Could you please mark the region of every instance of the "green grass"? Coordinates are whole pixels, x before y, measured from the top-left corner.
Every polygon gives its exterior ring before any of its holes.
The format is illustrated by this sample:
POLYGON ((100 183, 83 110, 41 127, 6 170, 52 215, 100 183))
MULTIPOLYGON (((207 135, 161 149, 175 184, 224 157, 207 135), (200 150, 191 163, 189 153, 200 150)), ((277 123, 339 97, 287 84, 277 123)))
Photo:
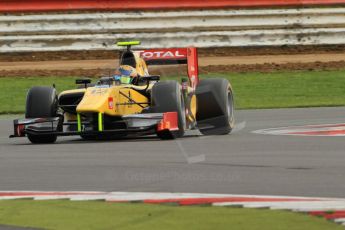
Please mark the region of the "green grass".
POLYGON ((338 106, 345 106, 345 70, 341 71, 325 71, 315 72, 311 71, 299 72, 258 73, 232 74, 218 75, 229 78, 234 90, 235 96, 236 107, 242 109, 278 108, 305 107, 338 106))
MULTIPOLYGON (((280 108, 299 107, 341 106, 345 105, 345 70, 339 71, 324 71, 316 72, 312 71, 290 72, 264 73, 241 73, 213 74, 201 75, 201 78, 216 76, 224 77, 230 80, 234 90, 235 95, 236 109, 280 108)), ((75 78, 70 77, 46 78, 37 77, 27 78, 12 78, 0 78, 0 114, 11 113, 23 113, 25 108, 25 98, 27 90, 32 86, 37 85, 51 85, 55 83, 59 91, 75 87, 74 82, 75 78)))
POLYGON ((32 77, 28 78, 7 77, 3 78, 0 78, 0 114, 15 113, 23 113, 25 110, 25 105, 26 95, 29 88, 33 86, 52 86, 54 82, 57 88, 58 92, 75 87, 75 78, 69 77, 61 78, 63 77, 32 77))
POLYGON ((323 219, 301 214, 284 211, 276 211, 260 209, 249 209, 222 207, 199 207, 195 206, 189 207, 119 203, 111 203, 92 201, 76 201, 72 202, 66 200, 44 201, 16 200, 10 201, 0 201, 0 224, 51 229, 61 229, 65 230, 72 229, 138 229, 142 230, 149 229, 158 229, 171 230, 180 229, 196 229, 200 230, 205 229, 224 229, 259 230, 263 229, 268 230, 273 229, 277 230, 308 229, 318 230, 337 229, 344 229, 340 226, 323 219))

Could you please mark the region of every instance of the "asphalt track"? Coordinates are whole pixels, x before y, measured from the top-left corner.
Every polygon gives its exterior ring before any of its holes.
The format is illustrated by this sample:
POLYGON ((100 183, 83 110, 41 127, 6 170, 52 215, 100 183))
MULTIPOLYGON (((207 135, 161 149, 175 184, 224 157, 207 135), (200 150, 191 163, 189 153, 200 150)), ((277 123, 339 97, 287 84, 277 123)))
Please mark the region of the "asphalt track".
POLYGON ((345 197, 345 137, 306 137, 263 135, 250 133, 255 130, 294 125, 345 123, 345 107, 333 108, 286 109, 270 110, 244 110, 236 112, 238 128, 231 135, 203 137, 194 132, 176 141, 161 141, 152 137, 133 139, 98 142, 83 141, 76 137, 61 137, 55 145, 32 145, 25 139, 9 139, 8 136, 12 131, 10 118, 1 118, 0 123, 0 190, 87 191, 180 192, 274 195, 333 197, 345 197))

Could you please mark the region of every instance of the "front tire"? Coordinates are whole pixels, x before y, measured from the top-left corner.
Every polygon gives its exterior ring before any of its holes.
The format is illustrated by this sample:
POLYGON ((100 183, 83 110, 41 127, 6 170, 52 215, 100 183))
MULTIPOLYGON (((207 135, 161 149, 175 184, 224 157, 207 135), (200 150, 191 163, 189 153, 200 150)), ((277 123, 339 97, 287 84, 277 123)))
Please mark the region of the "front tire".
MULTIPOLYGON (((35 87, 32 87, 28 92, 26 100, 26 105, 25 118, 42 118, 53 117, 57 116, 57 94, 55 88, 51 87, 44 87, 39 86, 35 87)), ((55 135, 37 135, 27 134, 28 139, 33 143, 37 144, 40 143, 54 143, 58 137, 55 135)))
POLYGON ((30 142, 34 144, 40 144, 49 143, 53 143, 57 140, 57 136, 55 135, 32 135, 28 134, 27 136, 30 142))
POLYGON ((197 108, 198 108, 196 117, 199 130, 202 134, 207 135, 222 135, 229 134, 234 127, 235 122, 234 119, 234 105, 233 94, 232 89, 230 83, 226 79, 218 78, 207 79, 201 80, 197 87, 196 91, 197 101, 197 108))
POLYGON ((165 131, 157 133, 158 137, 162 139, 171 139, 178 138, 183 136, 185 131, 186 119, 184 100, 181 91, 181 86, 175 81, 164 81, 156 83, 153 87, 151 95, 152 107, 152 112, 156 113, 173 112, 178 112, 178 126, 179 130, 171 132, 165 131))

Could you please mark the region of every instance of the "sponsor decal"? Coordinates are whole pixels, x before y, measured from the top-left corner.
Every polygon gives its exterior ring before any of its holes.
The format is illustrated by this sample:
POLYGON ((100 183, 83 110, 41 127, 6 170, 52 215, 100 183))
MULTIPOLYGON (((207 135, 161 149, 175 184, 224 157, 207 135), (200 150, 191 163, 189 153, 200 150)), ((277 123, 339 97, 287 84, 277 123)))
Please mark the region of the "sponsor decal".
POLYGON ((93 95, 102 95, 108 92, 108 88, 107 90, 108 86, 107 88, 97 88, 92 90, 90 94, 93 95))
POLYGON ((108 108, 112 110, 114 108, 113 97, 108 97, 108 108))
POLYGON ((162 49, 160 50, 148 50, 136 51, 139 55, 141 57, 145 59, 145 60, 156 59, 183 59, 187 57, 186 49, 162 49))

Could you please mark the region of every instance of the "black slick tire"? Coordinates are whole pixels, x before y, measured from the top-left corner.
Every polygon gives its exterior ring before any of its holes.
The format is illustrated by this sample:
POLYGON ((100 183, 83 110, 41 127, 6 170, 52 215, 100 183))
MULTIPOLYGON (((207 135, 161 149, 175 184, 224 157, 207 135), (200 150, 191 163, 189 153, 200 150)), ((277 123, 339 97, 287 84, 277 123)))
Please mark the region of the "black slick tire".
POLYGON ((152 109, 151 111, 155 113, 174 112, 178 112, 178 126, 179 130, 170 132, 167 131, 163 132, 158 132, 157 135, 162 139, 172 139, 181 137, 184 135, 185 129, 186 119, 184 102, 183 97, 181 91, 181 87, 178 82, 174 81, 163 81, 155 84, 152 89, 151 94, 152 109))
MULTIPOLYGON (((38 86, 36 87, 32 87, 28 92, 26 100, 26 105, 25 118, 40 118, 55 117, 57 113, 57 96, 55 88, 51 87, 44 87, 38 86)), ((27 136, 29 140, 33 143, 54 143, 58 137, 55 135, 36 135, 28 134, 27 136)))
POLYGON ((196 90, 197 102, 197 113, 196 118, 198 127, 200 132, 205 135, 222 135, 229 134, 234 127, 235 122, 234 119, 234 105, 233 94, 232 89, 230 83, 226 79, 220 78, 213 78, 209 79, 205 79, 200 81, 198 85, 196 90))

